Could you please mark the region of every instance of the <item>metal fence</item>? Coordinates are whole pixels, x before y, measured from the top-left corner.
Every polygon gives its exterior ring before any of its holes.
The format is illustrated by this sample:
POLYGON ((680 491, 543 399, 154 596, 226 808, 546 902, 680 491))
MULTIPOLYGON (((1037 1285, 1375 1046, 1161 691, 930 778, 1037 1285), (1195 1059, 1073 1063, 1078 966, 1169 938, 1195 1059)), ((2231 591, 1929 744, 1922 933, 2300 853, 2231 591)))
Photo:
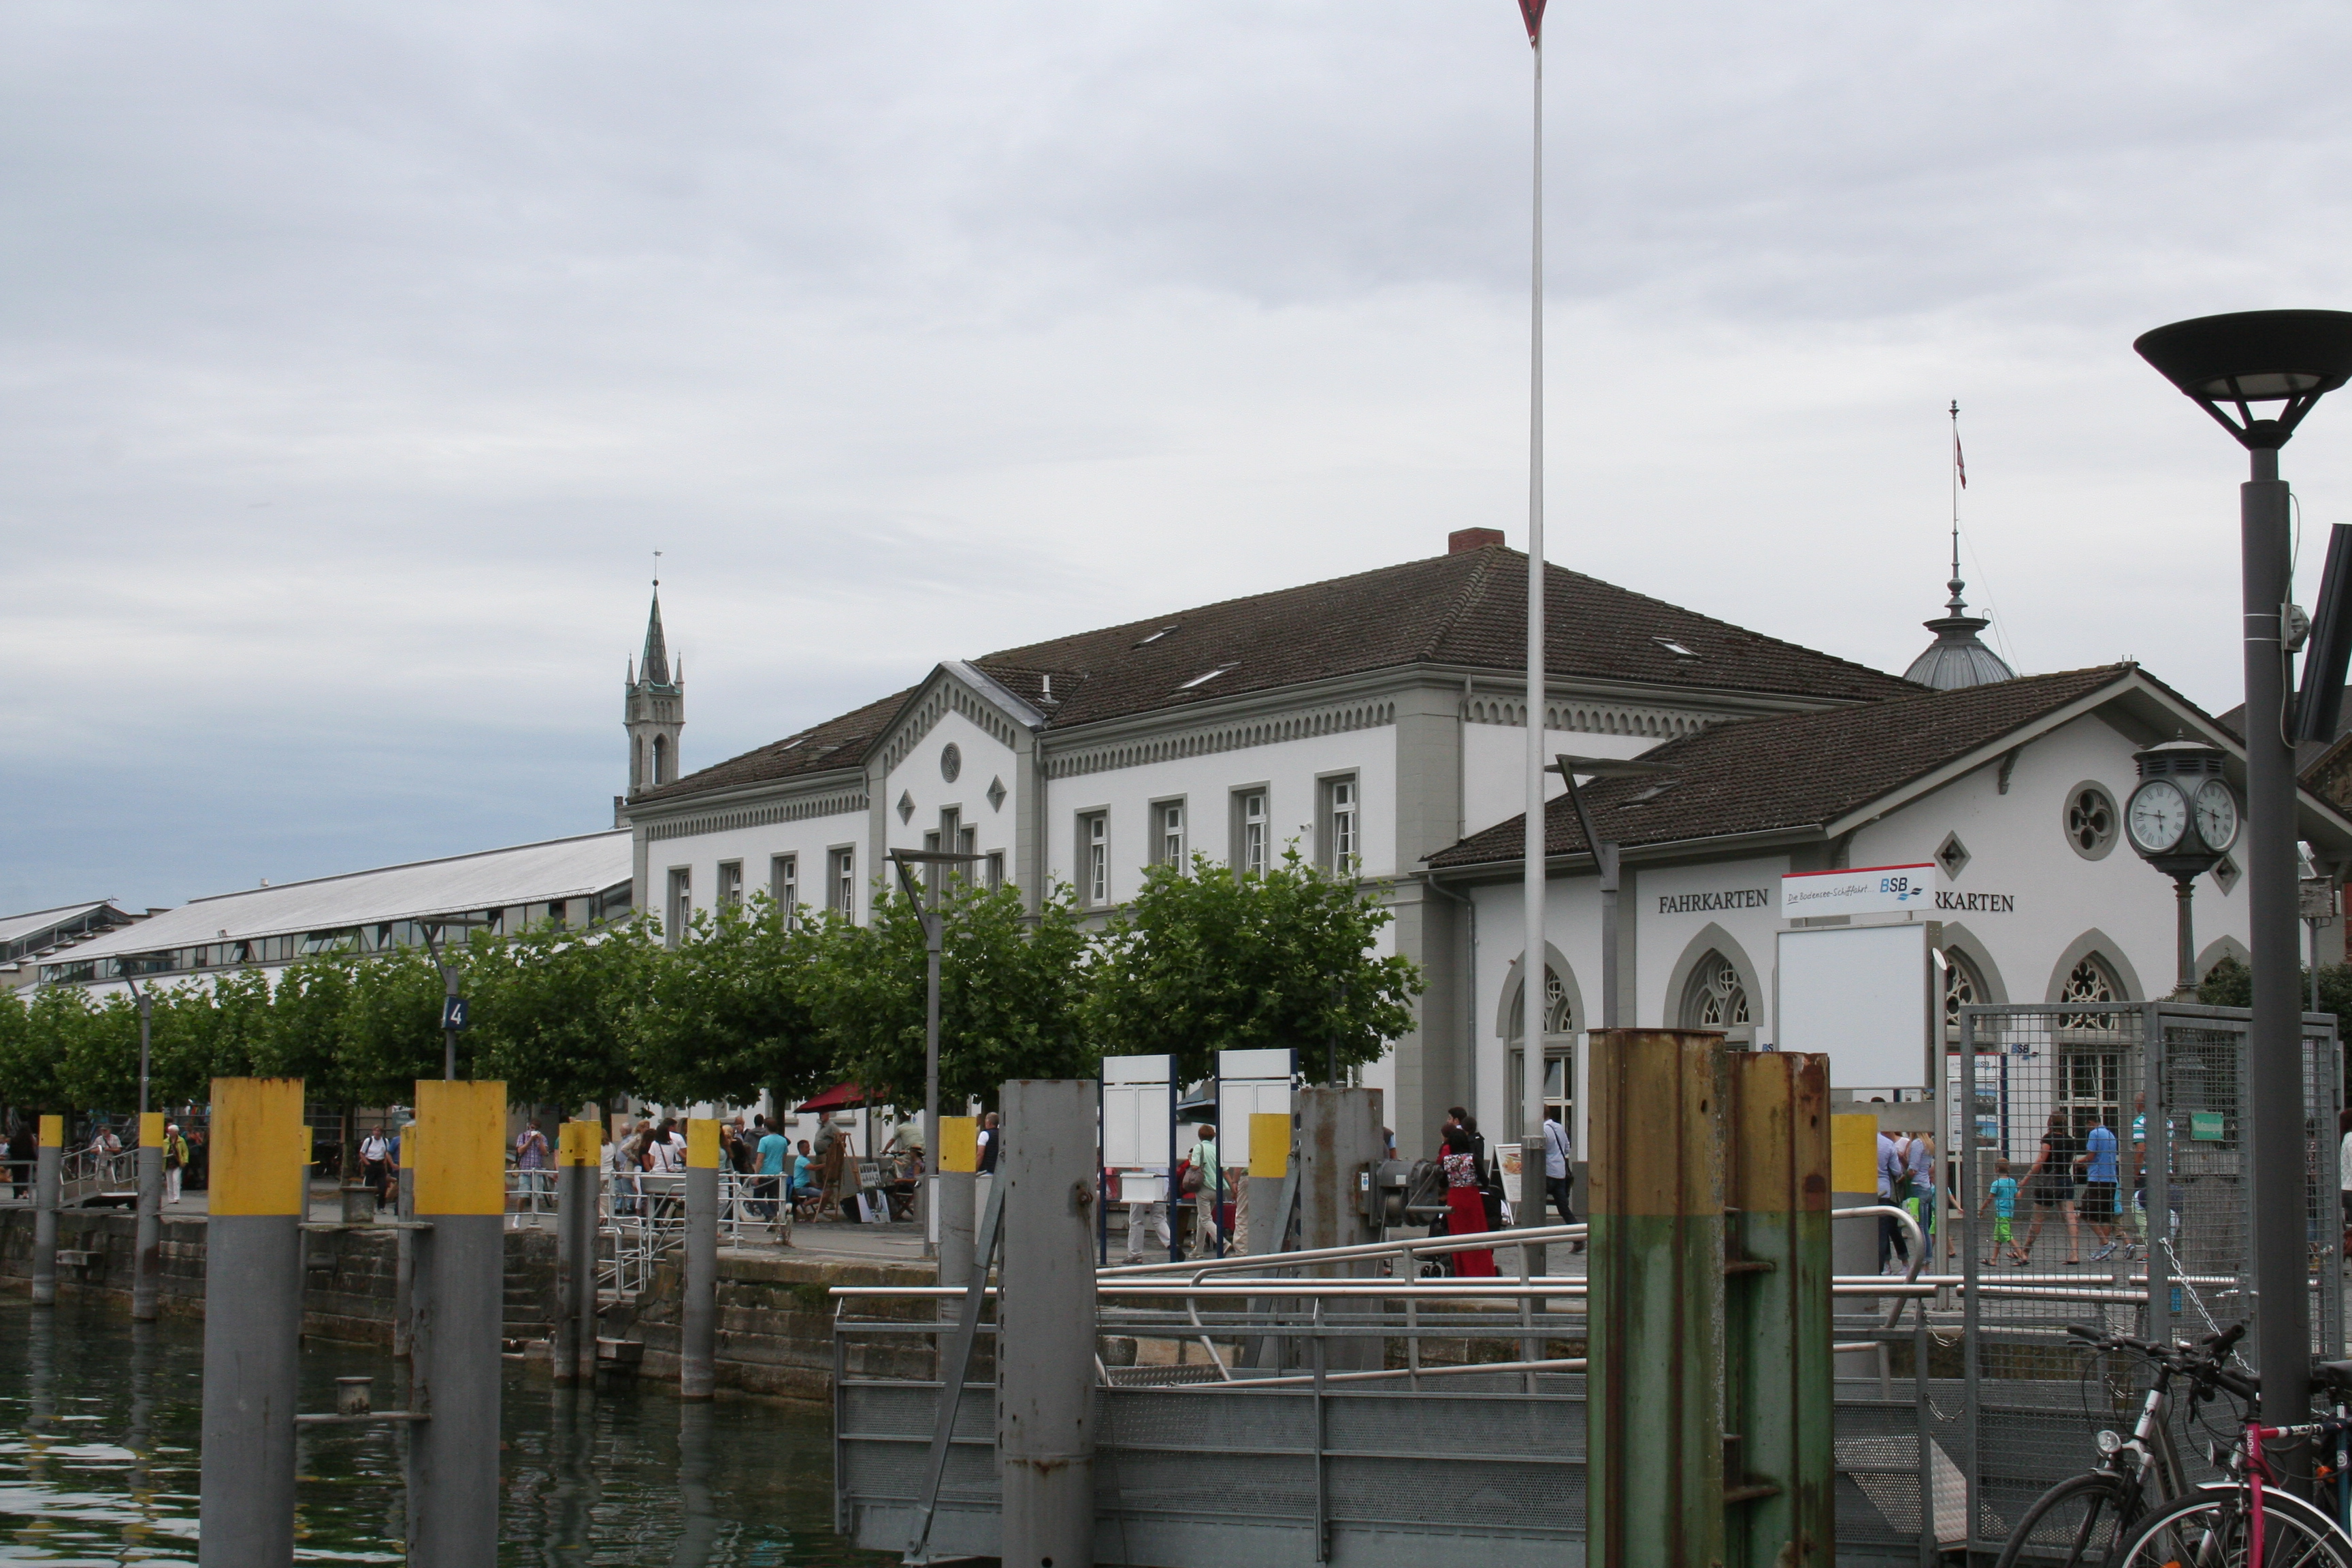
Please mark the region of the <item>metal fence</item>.
MULTIPOLYGON (((1958 1267, 1961 1331, 1950 1348, 1961 1382, 1948 1437, 1969 1493, 1975 1545, 1996 1550, 2030 1502, 2057 1478, 2088 1467, 2099 1429, 2129 1425, 2142 1388, 2137 1367, 2088 1356, 2063 1332, 2070 1322, 2100 1323, 2149 1338, 2198 1337, 2253 1316, 2250 1238, 2254 1197, 2245 1159, 2247 1026, 2243 1011, 2162 1002, 2033 1006, 1969 1005, 1960 1010, 1958 1048, 1946 1058, 1941 1249, 1958 1267)), ((2332 1016, 2306 1015, 2304 1043, 2311 1324, 2315 1352, 2329 1359, 2345 1353, 2337 1132, 2341 1060, 2332 1016)), ((2182 1431, 2179 1451, 2193 1458, 2206 1447, 2182 1431)))

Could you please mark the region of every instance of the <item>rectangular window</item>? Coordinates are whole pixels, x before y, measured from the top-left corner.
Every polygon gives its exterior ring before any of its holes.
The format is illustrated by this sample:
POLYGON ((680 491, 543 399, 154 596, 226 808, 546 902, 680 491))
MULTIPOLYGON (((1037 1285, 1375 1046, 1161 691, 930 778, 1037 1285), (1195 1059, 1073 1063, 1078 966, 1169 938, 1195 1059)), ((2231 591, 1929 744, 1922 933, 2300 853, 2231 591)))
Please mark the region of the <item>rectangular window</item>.
POLYGON ((568 924, 568 908, 566 902, 560 900, 550 901, 547 907, 546 923, 550 926, 560 930, 568 924))
POLYGON ((1326 869, 1344 871, 1361 858, 1360 795, 1357 778, 1350 774, 1323 780, 1322 818, 1322 862, 1326 869))
POLYGON ((1264 788, 1246 788, 1234 793, 1234 847, 1232 863, 1238 875, 1262 875, 1268 869, 1269 849, 1269 829, 1267 795, 1264 788))
POLYGON ((1005 859, 1004 851, 989 852, 986 861, 986 887, 991 891, 1001 889, 1004 883, 1005 859))
POLYGON ((1109 902, 1108 812, 1094 812, 1081 815, 1077 819, 1078 832, 1077 861, 1083 902, 1090 906, 1100 906, 1109 902))
MULTIPOLYGON (((938 908, 942 879, 940 867, 936 863, 926 863, 920 867, 920 878, 924 891, 924 901, 927 908, 938 908)), ((928 831, 924 836, 923 847, 926 852, 937 852, 942 848, 942 834, 938 831, 928 831)))
POLYGON ((771 897, 782 914, 785 926, 788 930, 796 924, 799 901, 797 880, 797 858, 793 855, 772 856, 770 884, 771 897))
POLYGON ((1153 840, 1150 858, 1155 864, 1167 864, 1181 868, 1185 859, 1184 820, 1184 804, 1180 800, 1155 803, 1151 808, 1153 840))
POLYGON ((855 850, 850 848, 837 848, 831 852, 827 908, 854 920, 856 910, 855 850))
MULTIPOLYGON (((1543 1101, 1548 1111, 1557 1109, 1563 1128, 1572 1128, 1572 1046, 1566 1044, 1547 1044, 1544 1052, 1545 1086, 1543 1101)), ((1524 1140, 1524 1092, 1525 1054, 1523 1047, 1514 1046, 1509 1054, 1507 1136, 1513 1141, 1524 1140)))
POLYGON ((691 896, 691 875, 689 868, 673 868, 668 874, 668 896, 665 910, 667 943, 674 947, 681 941, 687 930, 692 908, 691 896))
POLYGON ((720 862, 718 868, 717 902, 721 907, 740 906, 743 899, 743 869, 741 861, 720 862))

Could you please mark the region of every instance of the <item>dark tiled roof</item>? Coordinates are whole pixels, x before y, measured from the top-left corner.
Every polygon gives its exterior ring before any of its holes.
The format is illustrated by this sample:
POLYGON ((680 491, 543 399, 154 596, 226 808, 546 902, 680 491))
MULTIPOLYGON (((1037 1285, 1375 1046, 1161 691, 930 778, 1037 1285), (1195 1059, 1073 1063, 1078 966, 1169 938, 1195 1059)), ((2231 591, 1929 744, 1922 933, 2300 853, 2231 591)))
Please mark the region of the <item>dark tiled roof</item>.
MULTIPOLYGON (((1770 717, 1722 724, 1644 752, 1643 759, 1671 770, 1656 777, 1595 781, 1584 792, 1598 831, 1624 847, 1824 825, 2088 694, 2127 679, 2136 667, 2126 664, 2040 676, 1817 713, 1770 717)), ((1434 868, 1461 867, 1521 859, 1524 815, 1473 836, 1428 859, 1434 868)), ((1571 803, 1563 794, 1546 812, 1547 856, 1588 853, 1571 803)))
MULTIPOLYGON (((1045 671, 1054 675, 1050 723, 1066 727, 1223 697, 1422 662, 1521 670, 1525 656, 1526 556, 1494 545, 1303 586, 1234 600, 987 655, 971 662, 1034 703, 1045 671)), ((1850 701, 1877 700, 1918 690, 1899 678, 1730 625, 1554 565, 1547 573, 1547 657, 1552 675, 1850 701)))
POLYGON ((861 764, 866 751, 910 696, 911 688, 804 731, 684 776, 669 784, 644 790, 630 797, 632 805, 668 800, 712 790, 779 780, 861 764))

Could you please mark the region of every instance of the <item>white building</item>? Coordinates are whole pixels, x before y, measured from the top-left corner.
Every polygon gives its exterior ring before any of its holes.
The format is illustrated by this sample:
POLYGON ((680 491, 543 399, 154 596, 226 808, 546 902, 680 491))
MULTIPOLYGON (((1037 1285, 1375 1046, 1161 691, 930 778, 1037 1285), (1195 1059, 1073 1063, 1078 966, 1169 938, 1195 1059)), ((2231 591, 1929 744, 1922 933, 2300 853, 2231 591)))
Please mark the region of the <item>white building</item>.
MULTIPOLYGON (((636 684, 626 693, 634 785, 625 802, 641 900, 676 934, 690 913, 764 887, 783 902, 866 913, 887 850, 942 846, 986 856, 982 874, 1035 889, 1068 882, 1087 907, 1107 911, 1135 893, 1147 866, 1199 852, 1231 865, 1260 865, 1292 842, 1319 863, 1351 862, 1365 879, 1388 883, 1397 919, 1387 935, 1430 974, 1419 1027, 1364 1079, 1385 1089, 1403 1152, 1416 1154, 1445 1108, 1478 1093, 1486 1031, 1469 1028, 1466 905, 1447 887, 1430 898, 1423 860, 1512 814, 1522 805, 1526 559, 1490 530, 1454 533, 1447 554, 1345 578, 1200 607, 934 667, 915 685, 818 726, 667 783, 646 783, 634 759, 675 751, 683 704, 648 717, 636 684)), ((1559 750, 1626 755, 1740 718, 1829 710, 1919 692, 1917 685, 1550 566, 1548 733, 1559 750)), ((660 673, 658 609, 635 678, 660 673)))
POLYGON ((38 964, 40 983, 80 983, 97 991, 122 989, 126 976, 149 977, 161 984, 200 982, 226 970, 258 969, 271 976, 300 958, 333 952, 368 952, 423 945, 428 927, 436 940, 461 942, 475 929, 506 933, 549 922, 579 926, 626 917, 631 909, 630 835, 610 831, 199 898, 85 942, 38 964))
MULTIPOLYGON (((2141 999, 2170 994, 2176 975, 2175 888, 2124 843, 2123 805, 2137 782, 2134 751, 2180 738, 2222 748, 2230 778, 2242 788, 2242 751, 2233 733, 2135 665, 2126 664, 1904 697, 1864 707, 1727 724, 1659 746, 1647 757, 1663 773, 1585 785, 1596 833, 1622 846, 1617 975, 1625 1026, 1721 1027, 1758 1044, 1807 1045, 1778 1038, 1776 954, 1781 931, 1848 920, 1783 920, 1781 877, 1832 868, 1935 865, 1933 906, 1918 912, 1853 919, 1933 921, 1927 938, 1948 959, 1948 1016, 1965 1001, 2035 1003, 2141 999)), ((1516 1137, 1522 1026, 1522 826, 1514 817, 1432 858, 1431 881, 1475 908, 1474 987, 1454 999, 1477 1047, 1472 1099, 1486 1125, 1516 1137)), ((1583 1067, 1578 1037, 1597 1022, 1601 944, 1593 861, 1568 800, 1547 812, 1549 997, 1543 1027, 1551 1100, 1572 1097, 1583 1067)), ((2224 956, 2246 957, 2247 914, 2237 866, 2228 858, 2197 883, 2193 907, 2200 975, 2224 956)), ((2307 789, 2300 797, 2300 835, 2336 878, 2352 856, 2352 819, 2307 789)))

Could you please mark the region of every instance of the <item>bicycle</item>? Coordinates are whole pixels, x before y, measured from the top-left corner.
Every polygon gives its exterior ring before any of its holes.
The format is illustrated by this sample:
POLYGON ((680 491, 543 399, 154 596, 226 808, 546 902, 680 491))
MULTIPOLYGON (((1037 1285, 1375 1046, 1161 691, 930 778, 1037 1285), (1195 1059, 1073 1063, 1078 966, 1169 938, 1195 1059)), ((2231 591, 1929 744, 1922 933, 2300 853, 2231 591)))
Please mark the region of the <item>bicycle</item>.
MULTIPOLYGON (((2122 1543, 2138 1539, 2155 1517, 2169 1518, 2240 1486, 2235 1479, 2192 1485, 2172 1437, 2169 1418, 2176 1383, 2186 1381, 2193 1405, 2224 1394, 2252 1405, 2259 1392, 2257 1380, 2227 1365, 2232 1350, 2247 1330, 2242 1322, 2208 1336, 2197 1345, 2166 1345, 2083 1325, 2069 1325, 2067 1332, 2094 1350, 2132 1352, 2149 1363, 2155 1372, 2129 1436, 2105 1430, 2098 1436, 2102 1459, 2095 1469, 2062 1481, 2042 1494, 2021 1518, 1997 1561, 1999 1568, 2020 1568, 2025 1564, 2063 1564, 2066 1568, 2120 1568, 2122 1543)), ((2295 1494, 2281 1492, 2267 1499, 2274 1509, 2296 1515, 2307 1533, 2332 1531, 2335 1524, 2323 1510, 2295 1494)))
MULTIPOLYGON (((2309 1423, 2270 1428, 2249 1417, 2242 1445, 2231 1452, 2231 1479, 2181 1500, 2145 1521, 2116 1568, 2352 1568, 2352 1539, 2336 1520, 2293 1492, 2281 1489, 2263 1444, 2337 1436, 2340 1463, 2343 1435, 2352 1430, 2352 1418, 2339 1415, 2309 1423)), ((2352 1363, 2325 1363, 2314 1383, 2341 1388, 2352 1381, 2352 1363)))

